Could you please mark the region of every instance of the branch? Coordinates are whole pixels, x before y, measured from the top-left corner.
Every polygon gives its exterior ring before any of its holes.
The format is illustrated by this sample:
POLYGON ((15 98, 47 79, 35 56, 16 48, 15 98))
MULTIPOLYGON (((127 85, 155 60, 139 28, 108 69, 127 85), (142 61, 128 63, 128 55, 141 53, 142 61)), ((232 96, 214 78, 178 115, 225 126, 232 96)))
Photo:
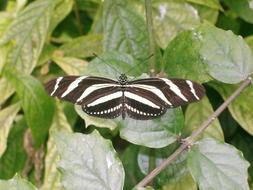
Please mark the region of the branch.
POLYGON ((203 132, 214 120, 218 117, 231 102, 250 84, 251 84, 251 79, 249 76, 248 78, 243 81, 243 82, 235 92, 212 114, 199 128, 194 131, 193 132, 189 137, 185 139, 180 147, 160 165, 147 175, 143 180, 138 183, 136 187, 141 187, 145 186, 157 175, 170 164, 184 151, 190 146, 191 146, 194 141, 195 141, 197 136, 203 132))
POLYGON ((152 17, 152 0, 145 0, 145 1, 146 19, 148 32, 149 46, 149 55, 153 55, 154 56, 150 57, 149 61, 150 73, 152 77, 155 73, 155 48, 154 31, 152 17))

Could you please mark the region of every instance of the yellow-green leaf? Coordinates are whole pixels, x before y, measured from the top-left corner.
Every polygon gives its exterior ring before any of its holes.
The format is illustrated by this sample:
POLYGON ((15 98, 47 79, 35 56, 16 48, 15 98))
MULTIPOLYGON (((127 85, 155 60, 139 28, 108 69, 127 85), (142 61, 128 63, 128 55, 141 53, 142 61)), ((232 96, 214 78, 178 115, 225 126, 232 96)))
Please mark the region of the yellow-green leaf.
POLYGON ((7 146, 7 140, 9 132, 12 126, 12 124, 16 115, 20 109, 20 103, 16 103, 16 104, 11 105, 6 108, 2 110, 0 110, 0 157, 1 157, 5 150, 7 146))

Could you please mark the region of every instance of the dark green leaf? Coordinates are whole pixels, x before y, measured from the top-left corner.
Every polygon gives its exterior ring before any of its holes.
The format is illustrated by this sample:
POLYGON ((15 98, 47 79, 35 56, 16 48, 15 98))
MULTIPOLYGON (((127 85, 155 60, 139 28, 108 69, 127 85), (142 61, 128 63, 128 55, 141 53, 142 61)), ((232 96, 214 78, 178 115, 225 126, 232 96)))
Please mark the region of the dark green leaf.
POLYGON ((131 190, 154 190, 152 187, 148 186, 144 187, 136 187, 131 190))
POLYGON ((242 151, 244 156, 250 163, 251 164, 249 168, 249 173, 252 181, 253 175, 253 159, 252 155, 253 149, 253 140, 251 135, 246 134, 243 132, 238 132, 237 130, 237 132, 233 137, 231 141, 231 145, 232 144, 237 148, 242 151))
POLYGON ((14 125, 10 131, 8 138, 7 144, 7 148, 5 152, 1 158, 0 159, 0 178, 3 179, 8 179, 12 177, 17 172, 22 172, 23 169, 26 161, 27 156, 26 155, 23 144, 24 134, 27 128, 27 126, 24 118, 23 118, 18 121, 14 125))
POLYGON ((143 19, 126 1, 122 0, 108 0, 104 2, 104 16, 103 14, 104 22, 104 51, 109 51, 115 50, 121 52, 128 53, 132 55, 138 59, 144 59, 148 57, 148 39, 147 30, 143 19))
POLYGON ((124 189, 127 190, 131 189, 133 187, 140 181, 144 178, 144 175, 142 174, 138 165, 137 158, 139 151, 140 148, 139 147, 134 145, 130 145, 124 152, 121 158, 125 171, 126 178, 124 186, 124 189))
POLYGON ((26 75, 19 73, 13 73, 9 71, 5 73, 7 78, 11 82, 17 93, 21 101, 23 110, 24 110, 26 120, 28 125, 31 129, 35 146, 38 147, 44 142, 47 136, 49 127, 50 127, 53 118, 54 112, 54 103, 52 98, 50 98, 39 81, 31 76, 26 75))
POLYGON ((143 121, 127 118, 122 122, 122 126, 120 129, 120 136, 124 139, 132 143, 152 148, 159 148, 164 147, 176 141, 178 136, 180 133, 183 126, 184 121, 183 120, 183 116, 182 112, 180 108, 176 109, 169 109, 166 114, 159 118, 153 120, 149 120, 143 121))
POLYGON ((207 70, 210 75, 216 79, 226 83, 237 83, 247 78, 253 71, 253 62, 252 55, 251 51, 249 47, 244 41, 242 37, 234 35, 231 31, 226 31, 207 24, 202 25, 196 33, 199 37, 202 42, 202 45, 200 51, 201 56, 207 66, 207 70))
POLYGON ((210 78, 207 74, 206 66, 203 61, 199 53, 201 47, 200 38, 199 34, 194 31, 187 31, 189 32, 184 32, 178 35, 169 45, 165 50, 164 57, 165 67, 166 65, 165 70, 169 77, 176 77, 194 80, 194 81, 205 82, 209 80, 210 80, 210 78))
POLYGON ((100 34, 89 34, 89 35, 76 38, 60 47, 60 50, 63 51, 65 57, 66 56, 71 57, 84 58, 88 57, 93 56, 94 53, 99 54, 102 52, 102 46, 103 36, 100 34))
POLYGON ((230 30, 234 33, 238 35, 239 33, 240 35, 240 30, 242 30, 241 27, 242 27, 241 24, 241 20, 234 16, 234 12, 233 12, 230 10, 227 11, 223 13, 225 14, 221 14, 220 13, 219 18, 216 25, 218 28, 221 28, 225 30, 230 30))
POLYGON ((247 179, 247 171, 249 164, 243 157, 241 152, 240 152, 232 146, 228 144, 218 142, 212 139, 204 139, 194 144, 188 154, 188 166, 191 173, 194 178, 198 183, 200 190, 213 189, 232 190, 230 189, 243 190, 249 190, 247 179))
POLYGON ((31 183, 24 179, 22 179, 19 175, 15 175, 17 176, 13 176, 15 177, 9 180, 0 180, 0 189, 3 190, 37 190, 37 188, 31 184, 31 183))
POLYGON ((56 133, 54 137, 56 143, 57 149, 61 157, 61 160, 59 164, 60 169, 62 173, 62 182, 63 186, 67 189, 83 190, 84 186, 88 189, 92 189, 119 190, 123 189, 124 177, 124 170, 122 164, 118 158, 115 151, 112 146, 111 141, 103 139, 97 131, 92 132, 94 133, 88 135, 80 134, 56 133))
MULTIPOLYGON (((204 97, 200 102, 194 103, 188 106, 185 115, 185 122, 186 128, 184 128, 184 132, 186 132, 188 134, 197 129, 201 124, 205 122, 210 115, 214 112, 212 107, 207 97, 204 97)), ((215 138, 219 140, 224 141, 224 138, 222 129, 218 120, 217 118, 199 137, 200 138, 210 137, 215 138)))
MULTIPOLYGON (((250 134, 253 135, 253 125, 252 127, 253 119, 253 112, 251 111, 253 107, 252 97, 253 95, 253 86, 251 85, 245 90, 228 106, 229 110, 233 117, 240 125, 240 126, 250 134)), ((238 87, 238 85, 228 85, 211 82, 213 83, 208 84, 214 88, 214 89, 218 91, 225 101, 238 87)))
POLYGON ((250 23, 253 23, 253 11, 252 2, 248 0, 224 0, 225 4, 231 9, 234 11, 242 18, 246 21, 250 23))

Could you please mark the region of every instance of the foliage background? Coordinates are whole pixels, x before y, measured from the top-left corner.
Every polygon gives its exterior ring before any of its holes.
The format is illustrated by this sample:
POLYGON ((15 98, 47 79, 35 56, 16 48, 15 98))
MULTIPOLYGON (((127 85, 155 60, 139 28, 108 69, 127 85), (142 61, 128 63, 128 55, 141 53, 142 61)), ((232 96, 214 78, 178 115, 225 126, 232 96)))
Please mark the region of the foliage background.
MULTIPOLYGON (((149 61, 150 47, 146 23, 144 1, 140 0, 107 0, 103 2, 95 0, 0 0, 0 7, 0 166, 0 189, 9 189, 16 185, 23 189, 83 189, 84 186, 91 189, 131 189, 147 174, 171 154, 179 144, 178 137, 187 137, 237 88, 239 83, 252 74, 253 68, 252 52, 253 46, 253 3, 249 0, 162 0, 152 1, 154 34, 156 41, 154 55, 149 61), (208 95, 200 102, 178 109, 169 110, 165 116, 157 120, 142 122, 129 119, 125 121, 117 120, 103 120, 91 117, 81 113, 79 108, 65 102, 60 102, 49 97, 43 88, 43 84, 50 79, 62 75, 97 75, 116 79, 120 72, 136 77, 146 77, 150 70, 150 60, 155 62, 154 68, 157 73, 161 72, 170 77, 188 78, 203 83, 208 95), (98 54, 106 63, 94 57, 94 53, 98 54)), ((156 189, 182 190, 187 189, 253 189, 253 170, 252 166, 253 158, 253 110, 253 89, 251 85, 239 96, 199 138, 197 143, 188 151, 184 152, 176 161, 157 176, 151 185, 156 189)))

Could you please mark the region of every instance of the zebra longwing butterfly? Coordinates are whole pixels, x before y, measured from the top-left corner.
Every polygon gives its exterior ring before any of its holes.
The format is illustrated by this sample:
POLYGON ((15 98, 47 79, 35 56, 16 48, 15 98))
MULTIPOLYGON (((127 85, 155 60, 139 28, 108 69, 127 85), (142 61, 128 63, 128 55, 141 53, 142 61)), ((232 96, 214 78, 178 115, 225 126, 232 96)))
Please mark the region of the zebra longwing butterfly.
POLYGON ((131 81, 128 81, 126 74, 121 74, 118 81, 100 77, 88 76, 69 76, 59 77, 48 82, 45 87, 50 96, 55 96, 59 98, 82 106, 82 110, 89 115, 95 116, 97 117, 110 119, 115 118, 121 115, 124 120, 127 115, 133 119, 142 120, 146 120, 158 117, 164 114, 168 108, 172 108, 187 104, 201 99, 205 93, 204 87, 197 83, 189 80, 179 79, 153 78, 140 79, 131 81))

